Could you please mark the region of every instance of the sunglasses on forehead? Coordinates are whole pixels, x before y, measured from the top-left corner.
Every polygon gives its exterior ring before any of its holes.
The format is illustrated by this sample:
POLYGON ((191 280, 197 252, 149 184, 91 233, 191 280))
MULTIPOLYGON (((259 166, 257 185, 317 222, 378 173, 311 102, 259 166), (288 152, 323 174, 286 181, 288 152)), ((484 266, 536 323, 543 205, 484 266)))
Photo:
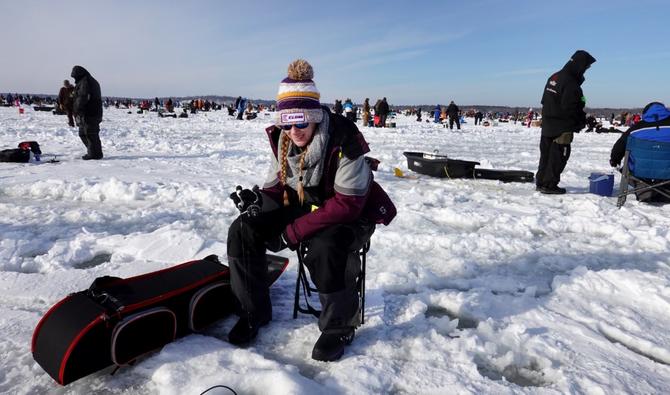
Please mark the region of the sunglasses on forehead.
POLYGON ((279 126, 285 131, 290 131, 294 126, 298 129, 304 129, 308 127, 309 125, 309 123, 297 123, 299 124, 285 125, 279 126))

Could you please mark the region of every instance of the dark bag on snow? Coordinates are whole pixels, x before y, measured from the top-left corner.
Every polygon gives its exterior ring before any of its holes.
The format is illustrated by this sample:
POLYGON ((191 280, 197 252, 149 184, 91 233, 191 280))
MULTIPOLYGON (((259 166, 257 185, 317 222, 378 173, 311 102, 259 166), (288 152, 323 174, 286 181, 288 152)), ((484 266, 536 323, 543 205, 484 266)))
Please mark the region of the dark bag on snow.
POLYGON ((475 166, 479 165, 479 162, 450 159, 443 155, 423 153, 419 152, 402 152, 407 159, 409 169, 419 173, 435 177, 444 178, 473 178, 475 166))
POLYGON ((39 160, 39 157, 42 153, 38 143, 34 141, 25 141, 18 144, 18 148, 14 149, 6 149, 0 151, 0 162, 28 163, 30 160, 30 152, 32 151, 33 155, 39 160))
MULTIPOLYGON (((49 375, 61 385, 65 385, 111 365, 120 366, 130 364, 144 354, 159 349, 175 339, 200 330, 233 312, 236 304, 230 288, 228 267, 219 262, 217 256, 213 255, 200 260, 192 261, 161 270, 125 279, 113 277, 103 277, 96 279, 88 290, 71 294, 53 306, 44 316, 35 329, 32 340, 32 353, 35 360, 49 375)), ((274 282, 288 265, 288 259, 267 254, 270 283, 274 282)))

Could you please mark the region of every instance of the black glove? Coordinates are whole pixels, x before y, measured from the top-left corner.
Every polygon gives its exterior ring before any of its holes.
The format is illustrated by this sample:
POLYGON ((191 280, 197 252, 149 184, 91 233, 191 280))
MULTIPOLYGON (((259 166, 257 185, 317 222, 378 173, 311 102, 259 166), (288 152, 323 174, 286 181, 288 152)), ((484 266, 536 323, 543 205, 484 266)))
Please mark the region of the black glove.
POLYGON ((259 188, 256 184, 251 190, 245 189, 238 185, 236 188, 235 192, 231 193, 229 197, 235 204, 235 205, 242 214, 246 214, 251 217, 257 217, 261 214, 262 206, 262 196, 259 188))

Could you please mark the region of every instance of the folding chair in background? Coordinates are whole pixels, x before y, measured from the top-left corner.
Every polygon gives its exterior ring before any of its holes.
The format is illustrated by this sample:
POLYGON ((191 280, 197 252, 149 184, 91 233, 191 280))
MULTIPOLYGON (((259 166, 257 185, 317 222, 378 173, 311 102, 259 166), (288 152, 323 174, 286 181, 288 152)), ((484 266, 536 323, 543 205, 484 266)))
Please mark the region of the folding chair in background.
MULTIPOLYGON (((618 197, 617 207, 623 207, 628 194, 635 193, 642 201, 646 200, 643 195, 655 195, 670 202, 670 126, 652 126, 652 127, 640 129, 632 133, 628 138, 626 145, 626 151, 623 162, 622 175, 618 197)), ((652 201, 657 200, 652 197, 652 201)))

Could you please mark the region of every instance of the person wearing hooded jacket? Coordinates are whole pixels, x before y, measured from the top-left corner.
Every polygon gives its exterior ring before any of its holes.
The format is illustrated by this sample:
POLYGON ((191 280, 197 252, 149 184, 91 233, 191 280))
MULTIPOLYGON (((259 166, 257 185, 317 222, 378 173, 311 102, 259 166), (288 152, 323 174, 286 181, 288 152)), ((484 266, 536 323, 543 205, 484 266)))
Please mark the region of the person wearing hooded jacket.
POLYGON ((355 253, 366 243, 379 223, 388 225, 396 214, 396 209, 384 190, 374 181, 370 165, 365 156, 369 148, 362 134, 353 122, 321 105, 319 101, 320 95, 313 81, 313 69, 307 61, 299 59, 289 64, 288 75, 280 84, 277 99, 276 124, 266 129, 272 150, 270 171, 262 188, 244 189, 239 187, 230 196, 242 214, 229 227, 227 246, 231 288, 241 307, 239 320, 227 335, 231 344, 246 344, 256 337, 260 328, 273 319, 267 279, 266 247, 275 252, 287 247, 296 250, 301 242, 310 243, 304 260, 319 294, 322 310, 318 320, 321 333, 313 348, 312 359, 332 362, 343 356, 344 348, 353 340, 355 328, 360 324, 360 308, 356 279, 360 272, 360 261, 355 253))
POLYGON ((446 112, 448 116, 449 128, 451 130, 453 130, 453 125, 455 121, 458 130, 460 130, 460 116, 459 114, 460 110, 458 106, 453 102, 452 100, 446 109, 446 112))
MULTIPOLYGON (((663 103, 657 102, 651 102, 644 107, 640 121, 632 126, 621 135, 612 148, 609 162, 612 167, 618 167, 625 156, 626 147, 629 136, 637 131, 644 130, 651 128, 670 127, 670 110, 663 103)), ((670 203, 670 199, 653 190, 648 190, 636 193, 637 201, 670 203)), ((660 188, 670 193, 670 187, 666 186, 660 188)))
POLYGON ((341 101, 342 100, 336 99, 334 106, 334 112, 339 115, 342 115, 343 113, 343 105, 341 101))
POLYGON ((102 120, 102 116, 103 112, 100 85, 84 67, 77 65, 72 68, 71 76, 75 81, 73 112, 75 116, 76 123, 79 128, 79 135, 87 150, 87 154, 81 157, 85 160, 95 160, 102 159, 103 155, 99 135, 100 130, 99 125, 102 120))
POLYGON ((386 120, 390 111, 390 110, 386 97, 382 97, 384 98, 375 107, 375 114, 378 114, 380 118, 380 122, 379 122, 381 127, 386 127, 386 120))
POLYGON ((542 98, 542 121, 540 145, 540 157, 536 179, 536 190, 545 194, 564 194, 566 190, 558 186, 561 174, 565 167, 570 156, 573 134, 584 128, 586 124, 585 101, 581 86, 584 81, 584 72, 597 60, 584 50, 577 50, 562 69, 549 77, 545 86, 542 98))
POLYGON ((69 80, 64 80, 64 85, 60 88, 58 98, 58 104, 59 110, 67 114, 68 124, 71 128, 75 126, 73 114, 73 98, 74 86, 72 86, 69 80))

